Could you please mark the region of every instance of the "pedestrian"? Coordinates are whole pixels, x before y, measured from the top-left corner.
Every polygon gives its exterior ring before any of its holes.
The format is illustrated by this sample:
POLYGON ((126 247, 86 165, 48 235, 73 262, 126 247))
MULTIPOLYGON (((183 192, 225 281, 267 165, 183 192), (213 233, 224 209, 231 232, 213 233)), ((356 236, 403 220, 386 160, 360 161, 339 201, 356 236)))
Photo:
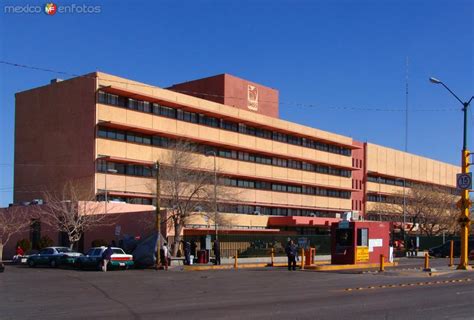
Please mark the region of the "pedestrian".
POLYGON ((183 245, 184 247, 185 263, 186 265, 190 265, 191 246, 191 245, 189 241, 185 241, 183 245))
POLYGON ((191 256, 192 254, 195 258, 197 255, 197 251, 196 253, 197 247, 197 245, 195 240, 193 239, 191 242, 191 256))
POLYGON ((106 248, 102 254, 102 270, 103 272, 107 272, 107 267, 113 253, 113 251, 110 245, 106 248))
POLYGON ((296 270, 296 262, 297 250, 296 245, 295 245, 293 240, 290 240, 287 244, 285 251, 287 255, 288 259, 288 269, 289 271, 294 270, 292 271, 296 270))
POLYGON ((215 256, 215 265, 221 265, 220 250, 220 245, 218 240, 217 239, 214 241, 213 248, 215 256))
POLYGON ((22 246, 18 246, 16 250, 16 254, 18 257, 22 257, 24 254, 24 250, 20 247, 22 246))
POLYGON ((160 251, 161 260, 164 270, 168 270, 169 261, 170 257, 170 253, 167 244, 167 242, 164 242, 160 251))
POLYGON ((394 247, 393 241, 391 239, 389 242, 389 262, 392 263, 393 263, 394 247))
POLYGON ((21 262, 21 258, 22 258, 24 254, 24 250, 20 247, 22 246, 18 246, 16 249, 16 253, 13 257, 13 262, 15 263, 19 263, 21 262))
POLYGON ((410 240, 410 256, 412 256, 412 257, 416 256, 416 246, 415 241, 412 237, 410 240))

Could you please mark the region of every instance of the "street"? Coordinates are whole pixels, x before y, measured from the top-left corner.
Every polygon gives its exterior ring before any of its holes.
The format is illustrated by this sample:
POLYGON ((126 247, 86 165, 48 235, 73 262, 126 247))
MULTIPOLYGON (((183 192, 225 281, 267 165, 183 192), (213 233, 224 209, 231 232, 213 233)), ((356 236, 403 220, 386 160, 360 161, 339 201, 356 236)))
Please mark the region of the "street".
MULTIPOLYGON (((432 277, 422 274, 401 274, 404 269, 420 264, 420 259, 408 261, 404 259, 399 268, 400 272, 374 273, 338 273, 302 271, 290 272, 283 268, 252 270, 239 270, 191 272, 142 270, 114 271, 105 273, 90 271, 86 272, 69 269, 30 268, 17 266, 7 266, 6 272, 0 275, 0 319, 97 319, 212 319, 311 319, 473 319, 472 298, 474 291, 474 275, 471 271, 448 273, 432 277)), ((443 258, 438 264, 446 263, 443 258)))

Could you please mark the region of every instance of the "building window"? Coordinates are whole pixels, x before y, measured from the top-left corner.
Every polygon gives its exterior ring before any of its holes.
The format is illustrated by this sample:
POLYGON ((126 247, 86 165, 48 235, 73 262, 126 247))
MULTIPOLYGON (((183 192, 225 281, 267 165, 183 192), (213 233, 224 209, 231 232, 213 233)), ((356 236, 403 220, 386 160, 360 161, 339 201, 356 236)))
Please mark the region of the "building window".
POLYGON ((302 166, 302 165, 301 161, 291 160, 289 160, 288 163, 288 167, 291 168, 301 170, 302 166))
POLYGON ((233 122, 225 120, 221 120, 221 128, 225 130, 236 132, 238 132, 238 123, 233 122))
POLYGON ((287 192, 287 187, 286 185, 273 183, 272 186, 272 190, 275 191, 283 192, 287 192))
POLYGON ((272 161, 272 163, 274 166, 287 167, 287 160, 285 159, 277 158, 273 158, 272 161))

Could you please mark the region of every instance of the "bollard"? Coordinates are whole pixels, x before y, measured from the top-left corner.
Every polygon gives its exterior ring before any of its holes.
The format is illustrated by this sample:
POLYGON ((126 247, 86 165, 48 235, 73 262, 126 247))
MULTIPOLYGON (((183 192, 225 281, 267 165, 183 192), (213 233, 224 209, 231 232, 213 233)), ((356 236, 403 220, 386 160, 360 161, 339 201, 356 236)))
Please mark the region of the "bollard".
POLYGON ((301 251, 301 270, 304 270, 304 248, 302 248, 301 251))
POLYGON ((454 265, 454 241, 452 240, 450 240, 450 260, 449 265, 450 267, 454 265))
POLYGON ((429 254, 427 253, 425 253, 424 262, 424 270, 429 270, 429 254))
POLYGON ((234 257, 234 269, 238 269, 238 252, 237 249, 234 257))
POLYGON ((273 268, 274 264, 274 248, 272 248, 271 251, 271 265, 273 268))
POLYGON ((385 266, 384 255, 382 254, 380 254, 380 266, 379 270, 380 272, 384 272, 385 266))

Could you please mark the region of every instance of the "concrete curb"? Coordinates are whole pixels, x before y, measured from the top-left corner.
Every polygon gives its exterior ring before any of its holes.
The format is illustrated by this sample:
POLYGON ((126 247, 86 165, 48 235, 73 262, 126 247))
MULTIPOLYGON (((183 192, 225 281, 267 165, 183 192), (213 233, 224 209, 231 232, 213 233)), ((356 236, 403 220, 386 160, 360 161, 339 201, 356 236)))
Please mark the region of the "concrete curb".
MULTIPOLYGON (((235 269, 233 264, 228 264, 224 265, 184 265, 184 271, 198 271, 219 270, 224 270, 235 269)), ((274 263, 273 266, 269 263, 243 263, 238 265, 237 269, 254 268, 281 267, 287 267, 287 263, 274 263)), ((314 265, 310 266, 304 266, 307 268, 317 265, 322 264, 329 263, 329 261, 316 261, 314 265)), ((297 267, 300 268, 299 264, 297 267)))
MULTIPOLYGON (((349 265, 323 265, 309 266, 305 266, 305 269, 309 270, 322 271, 330 271, 351 270, 357 270, 364 269, 379 268, 381 264, 377 263, 367 263, 369 264, 349 265)), ((392 263, 386 262, 384 267, 393 267, 398 265, 398 262, 394 262, 392 263)))

